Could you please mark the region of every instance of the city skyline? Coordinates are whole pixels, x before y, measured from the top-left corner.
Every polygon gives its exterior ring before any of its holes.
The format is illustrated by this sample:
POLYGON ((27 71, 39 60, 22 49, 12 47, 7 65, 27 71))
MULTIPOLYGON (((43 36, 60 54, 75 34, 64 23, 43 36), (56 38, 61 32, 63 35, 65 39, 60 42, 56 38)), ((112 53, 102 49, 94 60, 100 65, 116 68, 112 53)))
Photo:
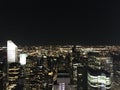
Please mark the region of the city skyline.
POLYGON ((7 43, 7 47, 0 47, 0 76, 1 74, 0 83, 1 81, 0 88, 3 90, 25 90, 23 89, 30 90, 42 90, 40 89, 47 90, 94 90, 99 90, 97 89, 104 90, 114 90, 112 89, 118 90, 120 86, 120 72, 119 67, 120 61, 119 63, 120 51, 120 46, 113 46, 115 45, 109 46, 88 46, 82 45, 84 46, 78 45, 77 46, 71 45, 51 45, 45 46, 47 45, 39 46, 32 46, 34 47, 24 46, 26 47, 19 46, 14 42, 8 39, 7 43))

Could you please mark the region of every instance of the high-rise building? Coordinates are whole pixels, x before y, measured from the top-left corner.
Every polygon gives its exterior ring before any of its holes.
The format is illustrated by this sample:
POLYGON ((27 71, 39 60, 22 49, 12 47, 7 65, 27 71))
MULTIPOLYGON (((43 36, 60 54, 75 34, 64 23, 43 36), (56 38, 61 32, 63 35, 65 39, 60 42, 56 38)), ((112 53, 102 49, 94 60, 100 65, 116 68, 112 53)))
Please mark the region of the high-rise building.
POLYGON ((19 81, 17 80, 19 80, 20 72, 20 64, 18 63, 11 63, 9 64, 8 75, 9 85, 9 89, 12 89, 16 87, 19 81))
POLYGON ((0 86, 1 90, 5 90, 6 86, 5 88, 7 82, 6 81, 6 74, 3 68, 5 67, 3 66, 5 66, 3 62, 0 61, 0 86))
POLYGON ((8 40, 7 43, 7 57, 8 63, 17 62, 17 46, 10 40, 8 40))
POLYGON ((90 87, 89 86, 89 90, 93 89, 97 88, 95 89, 109 90, 111 87, 111 80, 110 73, 106 72, 108 71, 102 70, 95 70, 91 69, 91 71, 89 68, 88 77, 88 83, 90 87))
POLYGON ((87 70, 84 66, 81 66, 77 67, 77 90, 87 90, 88 89, 87 76, 87 70))
POLYGON ((8 86, 7 77, 7 60, 6 55, 7 55, 5 51, 3 50, 1 50, 0 53, 0 89, 2 90, 6 90, 7 84, 8 86))
POLYGON ((112 66, 113 66, 112 63, 112 58, 107 54, 102 54, 102 52, 92 52, 88 54, 88 83, 91 88, 95 88, 100 89, 98 88, 102 89, 101 88, 105 90, 108 89, 112 88, 111 87, 112 79, 112 71, 113 73, 112 66))
POLYGON ((20 63, 21 65, 25 65, 26 64, 26 60, 27 54, 23 53, 21 53, 20 56, 20 63))

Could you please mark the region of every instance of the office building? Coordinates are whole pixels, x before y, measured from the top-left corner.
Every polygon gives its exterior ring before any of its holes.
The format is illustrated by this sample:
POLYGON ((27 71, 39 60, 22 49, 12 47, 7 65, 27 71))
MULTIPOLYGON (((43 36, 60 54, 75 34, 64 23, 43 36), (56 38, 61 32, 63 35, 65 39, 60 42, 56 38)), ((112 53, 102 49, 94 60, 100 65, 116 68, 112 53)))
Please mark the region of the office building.
POLYGON ((20 75, 20 64, 15 62, 16 63, 10 63, 9 65, 8 74, 9 88, 10 89, 12 89, 16 87, 19 81, 18 82, 20 75))
POLYGON ((21 65, 25 65, 26 64, 26 60, 27 54, 23 53, 22 53, 19 55, 20 59, 20 63, 21 65))
POLYGON ((103 88, 103 90, 109 90, 111 87, 111 80, 110 73, 106 72, 108 71, 100 70, 95 70, 91 69, 91 71, 89 68, 88 77, 88 83, 90 87, 90 89, 88 90, 91 90, 93 88, 99 89, 103 88))
MULTIPOLYGON (((91 88, 101 89, 105 90, 107 89, 111 89, 112 78, 113 74, 112 76, 113 71, 112 67, 113 67, 112 63, 112 59, 109 55, 105 54, 104 54, 101 52, 92 52, 88 53, 88 83, 91 88)), ((91 90, 90 87, 89 90, 91 90)))
POLYGON ((6 51, 2 50, 0 50, 0 89, 2 90, 6 90, 7 84, 8 86, 7 77, 7 57, 6 59, 7 54, 6 51))
POLYGON ((8 63, 18 62, 17 61, 17 46, 10 40, 8 40, 7 43, 7 57, 8 63))
POLYGON ((77 90, 87 90, 88 89, 87 76, 87 69, 83 66, 78 66, 77 69, 77 90))

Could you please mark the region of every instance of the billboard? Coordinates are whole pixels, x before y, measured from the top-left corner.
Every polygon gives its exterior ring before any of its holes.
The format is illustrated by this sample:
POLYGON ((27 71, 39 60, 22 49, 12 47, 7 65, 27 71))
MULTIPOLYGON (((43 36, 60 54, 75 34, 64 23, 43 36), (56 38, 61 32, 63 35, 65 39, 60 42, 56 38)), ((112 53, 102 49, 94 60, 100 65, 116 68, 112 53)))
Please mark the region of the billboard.
POLYGON ((17 60, 17 46, 10 40, 8 40, 7 43, 7 57, 8 63, 16 62, 17 60))

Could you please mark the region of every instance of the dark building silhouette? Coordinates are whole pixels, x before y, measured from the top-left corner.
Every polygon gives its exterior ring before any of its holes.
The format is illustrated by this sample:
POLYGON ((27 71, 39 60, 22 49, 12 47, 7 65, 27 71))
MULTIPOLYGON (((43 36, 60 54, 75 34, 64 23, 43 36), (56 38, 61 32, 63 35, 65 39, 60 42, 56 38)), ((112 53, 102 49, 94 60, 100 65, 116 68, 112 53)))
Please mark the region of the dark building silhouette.
POLYGON ((88 86, 87 81, 87 70, 84 66, 81 66, 77 67, 77 90, 87 90, 88 86))
POLYGON ((0 89, 2 90, 6 90, 7 84, 7 57, 6 59, 7 53, 3 50, 1 50, 0 53, 0 89))

